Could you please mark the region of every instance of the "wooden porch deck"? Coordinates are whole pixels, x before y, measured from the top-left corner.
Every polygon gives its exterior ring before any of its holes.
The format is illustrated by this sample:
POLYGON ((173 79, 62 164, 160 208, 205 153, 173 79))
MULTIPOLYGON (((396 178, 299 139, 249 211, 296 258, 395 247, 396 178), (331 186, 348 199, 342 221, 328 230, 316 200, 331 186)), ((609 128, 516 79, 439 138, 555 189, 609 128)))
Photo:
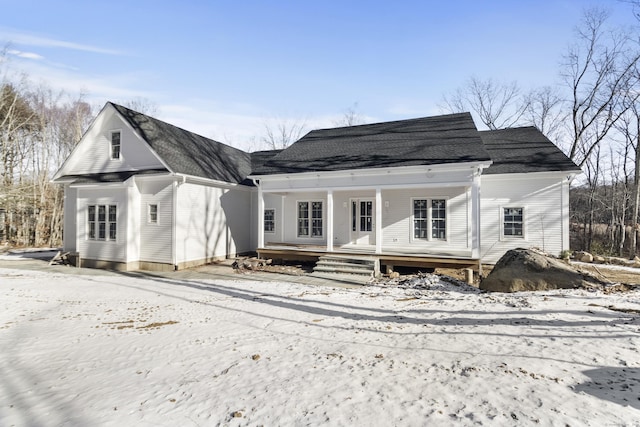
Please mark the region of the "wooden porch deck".
POLYGON ((272 258, 286 260, 311 261, 317 261, 320 256, 328 254, 347 256, 370 257, 379 260, 381 265, 387 266, 387 272, 392 271, 393 267, 397 266, 412 267, 461 269, 470 268, 482 275, 482 266, 480 260, 475 258, 428 254, 420 253, 413 251, 406 251, 395 248, 383 248, 382 253, 376 254, 374 247, 356 247, 347 245, 334 248, 333 252, 327 252, 325 245, 309 245, 282 243, 267 243, 264 248, 260 248, 256 251, 261 258, 272 258))

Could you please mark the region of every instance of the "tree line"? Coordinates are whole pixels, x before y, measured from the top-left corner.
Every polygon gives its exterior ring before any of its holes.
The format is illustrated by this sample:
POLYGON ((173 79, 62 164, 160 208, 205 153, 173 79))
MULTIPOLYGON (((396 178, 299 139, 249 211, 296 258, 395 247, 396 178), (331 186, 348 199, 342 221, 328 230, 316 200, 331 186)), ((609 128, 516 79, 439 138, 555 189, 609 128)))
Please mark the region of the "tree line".
MULTIPOLYGON (((639 245, 640 175, 640 30, 611 26, 607 11, 598 8, 586 10, 575 30, 575 38, 562 57, 558 72, 558 81, 551 85, 525 91, 517 83, 470 77, 466 83, 451 93, 444 95, 441 109, 446 112, 470 111, 489 129, 529 125, 535 126, 560 147, 585 172, 573 185, 571 192, 572 248, 635 257, 639 245)), ((86 94, 72 94, 54 90, 45 84, 33 85, 27 76, 11 70, 6 50, 0 53, 0 241, 19 246, 58 246, 62 239, 63 191, 61 187, 50 182, 52 175, 67 157, 94 117, 95 108, 86 101, 86 94)), ((258 139, 269 148, 283 148, 298 139, 306 131, 304 122, 281 122, 265 126, 264 135, 258 139)), ((352 125, 364 122, 353 105, 335 125, 352 125)), ((144 99, 122 103, 147 114, 156 113, 156 107, 144 99)), ((628 1, 631 12, 639 11, 640 0, 628 1)))
MULTIPOLYGON (((554 85, 523 91, 516 82, 505 83, 471 77, 466 84, 444 98, 443 109, 450 112, 472 111, 490 129, 529 125, 535 126, 560 147, 584 172, 573 185, 570 200, 572 249, 592 251, 604 254, 634 257, 638 251, 638 217, 640 206, 640 71, 638 67, 640 59, 640 34, 638 27, 622 28, 609 25, 609 15, 606 10, 596 8, 586 10, 575 30, 575 39, 563 56, 558 73, 559 81, 554 85)), ((640 1, 628 1, 634 13, 639 10, 640 1)))

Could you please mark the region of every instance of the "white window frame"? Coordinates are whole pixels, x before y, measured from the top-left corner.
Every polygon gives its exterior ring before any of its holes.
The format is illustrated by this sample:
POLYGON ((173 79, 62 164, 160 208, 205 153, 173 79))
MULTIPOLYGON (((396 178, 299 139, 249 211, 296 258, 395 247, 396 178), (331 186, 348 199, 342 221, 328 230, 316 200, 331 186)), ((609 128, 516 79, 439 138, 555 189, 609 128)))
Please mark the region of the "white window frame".
POLYGON ((158 203, 150 203, 148 204, 147 205, 147 222, 148 224, 157 225, 160 223, 159 218, 160 207, 158 203), (156 210, 155 214, 156 216, 155 220, 156 221, 152 220, 152 214, 151 212, 152 206, 155 206, 155 210, 156 210))
POLYGON ((421 197, 417 196, 410 199, 410 242, 449 242, 450 218, 449 201, 448 197, 439 196, 421 197), (432 210, 432 202, 436 200, 445 200, 445 239, 435 238, 432 235, 433 219, 432 210), (427 216, 426 220, 427 224, 427 237, 423 238, 415 237, 415 220, 414 201, 425 200, 427 203, 427 216))
POLYGON ((119 233, 118 230, 118 222, 119 224, 118 216, 119 208, 118 203, 89 203, 87 205, 85 218, 86 224, 86 228, 85 239, 88 240, 98 242, 117 242, 119 233), (104 221, 99 221, 99 211, 100 207, 105 207, 105 217, 104 221), (110 217, 109 212, 111 207, 115 207, 115 221, 110 221, 110 217), (104 222, 105 234, 104 238, 100 238, 100 224, 104 222), (116 235, 114 240, 110 235, 111 224, 115 224, 115 229, 116 235), (94 237, 90 237, 90 225, 93 221, 95 225, 94 232, 94 237), (94 207, 94 216, 92 221, 89 215, 89 211, 91 207, 94 207))
POLYGON ((510 204, 500 206, 499 214, 500 228, 500 240, 504 241, 507 240, 519 240, 517 241, 527 240, 527 228, 526 223, 527 207, 523 204, 510 204), (505 209, 522 209, 522 235, 519 236, 515 235, 505 235, 505 231, 504 224, 505 223, 504 212, 505 209))
POLYGON ((297 238, 321 239, 324 238, 325 216, 325 200, 316 199, 314 200, 296 200, 296 234, 297 238), (321 203, 321 215, 320 219, 322 222, 321 230, 321 235, 313 235, 313 214, 312 203, 321 203), (305 235, 300 234, 300 225, 299 207, 300 203, 308 203, 307 218, 307 234, 305 235))
POLYGON ((109 156, 110 160, 117 161, 121 161, 122 159, 122 132, 119 128, 114 130, 109 131, 109 156), (114 157, 113 154, 113 135, 115 134, 119 134, 118 157, 114 157))
POLYGON ((275 234, 276 232, 276 209, 274 208, 265 208, 264 211, 263 220, 264 232, 270 234, 275 234), (268 211, 272 211, 272 217, 271 221, 273 226, 271 230, 267 230, 267 225, 266 227, 267 222, 265 217, 268 211))

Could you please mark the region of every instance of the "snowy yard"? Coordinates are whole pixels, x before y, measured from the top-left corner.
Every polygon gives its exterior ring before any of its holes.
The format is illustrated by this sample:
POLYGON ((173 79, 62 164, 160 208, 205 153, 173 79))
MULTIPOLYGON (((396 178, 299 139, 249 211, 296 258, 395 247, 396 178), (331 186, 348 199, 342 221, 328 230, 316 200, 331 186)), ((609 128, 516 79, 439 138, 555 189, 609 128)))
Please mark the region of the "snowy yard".
POLYGON ((121 276, 82 276, 0 268, 0 426, 95 426, 330 425, 335 426, 512 425, 640 425, 640 292, 607 295, 583 290, 521 294, 484 294, 465 286, 436 281, 417 288, 371 286, 355 290, 244 281, 202 281, 152 280, 121 276))

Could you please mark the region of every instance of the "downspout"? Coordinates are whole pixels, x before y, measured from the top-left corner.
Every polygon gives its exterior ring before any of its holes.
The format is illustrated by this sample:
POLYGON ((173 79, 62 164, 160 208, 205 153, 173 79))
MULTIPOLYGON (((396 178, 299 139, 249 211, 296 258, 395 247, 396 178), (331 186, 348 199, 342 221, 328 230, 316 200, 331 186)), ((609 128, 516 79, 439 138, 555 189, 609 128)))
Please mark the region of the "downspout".
POLYGON ((183 185, 186 181, 186 176, 181 175, 181 182, 174 179, 173 183, 172 200, 172 224, 173 222, 172 231, 172 263, 174 267, 174 270, 178 270, 177 251, 177 191, 179 186, 183 185))

